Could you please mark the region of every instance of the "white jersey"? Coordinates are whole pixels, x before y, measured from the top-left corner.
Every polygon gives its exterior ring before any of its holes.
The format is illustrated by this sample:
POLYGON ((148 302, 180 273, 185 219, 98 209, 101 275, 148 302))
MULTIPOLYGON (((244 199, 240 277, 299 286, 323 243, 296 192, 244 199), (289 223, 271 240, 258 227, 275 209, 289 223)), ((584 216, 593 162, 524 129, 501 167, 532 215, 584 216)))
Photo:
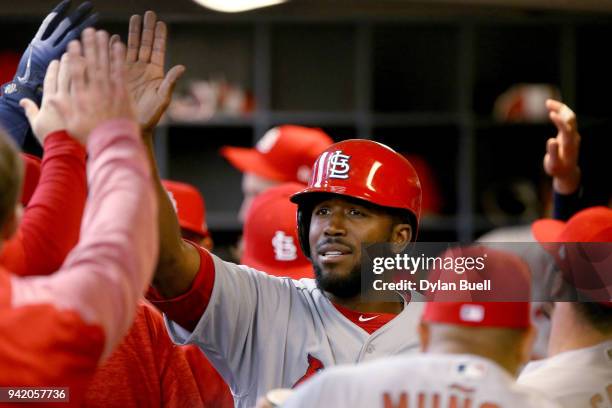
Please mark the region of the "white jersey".
POLYGON ((534 362, 528 365, 520 376, 518 382, 524 385, 542 391, 556 400, 564 407, 579 408, 612 408, 612 339, 595 346, 561 353, 548 359, 534 362))
POLYGON ((418 302, 405 303, 403 312, 371 335, 340 313, 311 279, 296 280, 271 276, 248 267, 225 262, 212 254, 215 270, 215 281, 208 307, 192 333, 188 333, 175 323, 167 320, 169 332, 174 341, 180 344, 192 343, 200 347, 231 388, 237 407, 254 407, 258 397, 275 388, 290 388, 321 369, 340 364, 354 364, 386 356, 418 351, 417 327, 420 320, 423 304, 418 302))
POLYGON ((560 408, 557 404, 535 391, 518 386, 510 375, 498 365, 487 359, 472 355, 426 353, 425 354, 388 358, 354 367, 336 367, 320 374, 298 387, 293 395, 283 404, 283 408, 315 407, 354 408, 423 408, 427 407, 446 408, 560 408))

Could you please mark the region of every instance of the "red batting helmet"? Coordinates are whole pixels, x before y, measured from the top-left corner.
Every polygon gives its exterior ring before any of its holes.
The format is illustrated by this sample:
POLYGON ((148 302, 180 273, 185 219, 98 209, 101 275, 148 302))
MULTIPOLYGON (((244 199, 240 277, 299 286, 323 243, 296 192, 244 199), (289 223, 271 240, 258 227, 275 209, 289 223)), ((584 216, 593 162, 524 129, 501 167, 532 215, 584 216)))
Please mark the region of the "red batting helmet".
MULTIPOLYGON (((407 159, 387 146, 370 140, 350 139, 331 145, 319 157, 314 165, 308 188, 290 197, 292 201, 298 204, 298 228, 300 243, 305 254, 310 257, 308 237, 312 204, 312 197, 322 193, 333 194, 359 199, 379 206, 407 211, 414 219, 416 229, 419 220, 421 207, 421 185, 416 171, 407 159)), ((414 231, 413 240, 417 237, 414 231)))

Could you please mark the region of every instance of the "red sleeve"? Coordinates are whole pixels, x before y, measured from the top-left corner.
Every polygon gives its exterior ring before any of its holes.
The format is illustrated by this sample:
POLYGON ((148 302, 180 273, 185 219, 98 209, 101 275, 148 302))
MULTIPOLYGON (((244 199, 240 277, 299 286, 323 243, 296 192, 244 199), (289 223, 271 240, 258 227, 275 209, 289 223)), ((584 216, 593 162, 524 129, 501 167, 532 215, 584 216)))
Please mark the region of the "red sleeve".
POLYGON ((37 188, 26 209, 17 235, 3 246, 0 256, 0 263, 17 275, 49 275, 60 268, 66 256, 78 241, 80 225, 87 194, 85 163, 85 149, 62 130, 51 134, 45 139, 43 160, 41 166, 41 177, 37 188))
POLYGON ((15 308, 10 307, 10 278, 8 273, 0 270, 0 346, 0 386, 42 386, 70 387, 70 406, 77 406, 84 394, 87 383, 92 377, 103 349, 105 339, 102 328, 98 326, 86 324, 76 312, 59 310, 48 304, 31 305, 15 308))
POLYGON ((193 331, 206 309, 210 300, 214 286, 215 274, 214 263, 211 255, 207 250, 189 241, 185 241, 196 247, 200 255, 200 268, 194 280, 190 289, 185 293, 177 297, 170 299, 163 298, 157 291, 151 287, 147 294, 147 299, 168 316, 168 318, 177 323, 186 330, 193 331))

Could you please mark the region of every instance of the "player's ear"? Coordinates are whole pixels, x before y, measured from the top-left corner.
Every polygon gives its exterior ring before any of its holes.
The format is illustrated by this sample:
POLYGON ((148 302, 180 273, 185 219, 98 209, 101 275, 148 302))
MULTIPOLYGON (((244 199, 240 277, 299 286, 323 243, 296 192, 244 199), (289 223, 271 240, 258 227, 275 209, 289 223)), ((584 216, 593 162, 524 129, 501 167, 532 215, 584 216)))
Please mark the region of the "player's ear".
POLYGON ((410 224, 398 223, 393 226, 391 237, 391 241, 393 245, 393 249, 397 254, 405 250, 407 245, 411 242, 413 230, 410 224))
POLYGON ((430 332, 429 325, 423 322, 422 321, 419 325, 419 329, 420 344, 421 350, 422 352, 426 352, 429 346, 430 336, 430 332))

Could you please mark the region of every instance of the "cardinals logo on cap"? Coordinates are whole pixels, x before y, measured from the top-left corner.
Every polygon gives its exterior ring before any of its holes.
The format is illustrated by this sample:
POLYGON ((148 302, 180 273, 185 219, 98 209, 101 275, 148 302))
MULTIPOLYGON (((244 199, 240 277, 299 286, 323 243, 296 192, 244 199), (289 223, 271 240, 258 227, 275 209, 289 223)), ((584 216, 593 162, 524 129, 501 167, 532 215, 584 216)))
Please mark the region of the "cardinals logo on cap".
POLYGON ((274 146, 279 138, 281 134, 280 129, 277 127, 268 130, 262 138, 256 145, 256 149, 261 153, 268 153, 274 146))
POLYGON ((342 151, 338 150, 331 154, 329 161, 329 178, 347 179, 350 168, 349 162, 350 156, 342 154, 342 151))
POLYGON ((294 242, 293 237, 289 235, 287 235, 282 231, 276 231, 276 232, 272 240, 272 244, 274 248, 275 260, 280 261, 291 261, 296 260, 298 256, 297 247, 294 242))

